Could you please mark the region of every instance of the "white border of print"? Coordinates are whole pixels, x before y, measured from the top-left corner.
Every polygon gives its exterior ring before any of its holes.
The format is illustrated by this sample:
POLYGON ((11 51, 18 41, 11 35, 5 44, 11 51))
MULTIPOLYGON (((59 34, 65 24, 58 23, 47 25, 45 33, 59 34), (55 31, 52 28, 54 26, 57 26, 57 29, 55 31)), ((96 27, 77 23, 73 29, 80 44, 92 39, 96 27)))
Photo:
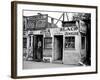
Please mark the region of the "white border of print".
POLYGON ((93 72, 91 71, 95 72, 96 70, 96 58, 95 60, 96 56, 96 42, 95 44, 96 40, 96 17, 93 16, 96 16, 96 9, 86 8, 82 8, 76 7, 78 8, 71 7, 67 7, 53 6, 37 5, 20 4, 17 4, 17 76, 26 76, 45 75, 56 74, 71 73, 76 73, 89 72, 93 72), (89 13, 91 13, 91 63, 92 61, 91 66, 85 67, 87 66, 83 67, 85 66, 80 67, 76 67, 70 68, 71 67, 63 68, 56 68, 40 69, 31 69, 27 70, 23 69, 23 63, 22 65, 23 59, 22 60, 23 56, 22 54, 23 50, 23 46, 22 48, 23 44, 22 39, 23 34, 22 30, 23 32, 23 26, 22 19, 23 19, 22 15, 22 11, 23 9, 32 10, 41 10, 56 11, 54 10, 59 11, 74 12, 89 13))

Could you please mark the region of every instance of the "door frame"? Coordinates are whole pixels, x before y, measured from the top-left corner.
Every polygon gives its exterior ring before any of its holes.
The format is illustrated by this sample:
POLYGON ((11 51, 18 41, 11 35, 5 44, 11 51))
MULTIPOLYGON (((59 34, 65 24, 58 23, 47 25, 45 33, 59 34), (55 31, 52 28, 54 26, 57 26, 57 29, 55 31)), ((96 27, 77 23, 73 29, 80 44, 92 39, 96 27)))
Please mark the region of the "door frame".
POLYGON ((42 36, 42 60, 43 58, 43 54, 44 42, 44 38, 43 34, 34 34, 33 38, 33 60, 36 60, 35 55, 36 54, 35 51, 35 38, 34 37, 37 36, 42 36))
POLYGON ((53 54, 54 52, 53 57, 54 62, 55 60, 55 36, 62 36, 62 42, 63 40, 62 45, 62 57, 61 61, 63 61, 64 56, 63 58, 64 54, 64 35, 62 34, 57 34, 52 37, 54 37, 53 41, 54 39, 53 49, 54 47, 53 54))

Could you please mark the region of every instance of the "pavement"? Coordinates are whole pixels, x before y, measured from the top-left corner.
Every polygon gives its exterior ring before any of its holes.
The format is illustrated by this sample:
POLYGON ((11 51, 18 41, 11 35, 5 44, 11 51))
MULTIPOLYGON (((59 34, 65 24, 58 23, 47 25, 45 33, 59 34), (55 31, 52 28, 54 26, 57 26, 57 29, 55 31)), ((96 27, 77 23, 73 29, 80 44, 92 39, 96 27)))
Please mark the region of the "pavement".
POLYGON ((23 61, 23 69, 33 69, 46 68, 54 68, 67 67, 74 67, 83 66, 81 65, 73 65, 63 64, 57 63, 53 63, 47 62, 49 63, 42 62, 28 61, 23 61))

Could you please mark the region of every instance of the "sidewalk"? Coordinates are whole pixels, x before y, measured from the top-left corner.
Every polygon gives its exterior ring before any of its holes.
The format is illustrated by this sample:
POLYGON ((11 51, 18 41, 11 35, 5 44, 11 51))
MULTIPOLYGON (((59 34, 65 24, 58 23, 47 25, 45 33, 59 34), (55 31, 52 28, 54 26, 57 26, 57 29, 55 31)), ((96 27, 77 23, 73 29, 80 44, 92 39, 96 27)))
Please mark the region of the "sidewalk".
POLYGON ((23 69, 33 69, 46 68, 53 68, 66 67, 77 67, 81 65, 68 65, 64 64, 52 63, 39 62, 31 61, 23 61, 23 69))

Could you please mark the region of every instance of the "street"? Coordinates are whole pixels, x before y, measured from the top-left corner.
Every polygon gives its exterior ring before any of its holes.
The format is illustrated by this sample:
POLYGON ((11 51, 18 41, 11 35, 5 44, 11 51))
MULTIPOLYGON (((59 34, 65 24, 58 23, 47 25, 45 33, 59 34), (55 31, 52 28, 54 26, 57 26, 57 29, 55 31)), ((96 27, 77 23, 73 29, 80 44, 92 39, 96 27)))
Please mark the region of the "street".
POLYGON ((29 61, 23 61, 23 69, 33 69, 46 68, 53 68, 66 67, 73 67, 82 66, 80 65, 69 65, 57 63, 49 63, 41 62, 29 61))

